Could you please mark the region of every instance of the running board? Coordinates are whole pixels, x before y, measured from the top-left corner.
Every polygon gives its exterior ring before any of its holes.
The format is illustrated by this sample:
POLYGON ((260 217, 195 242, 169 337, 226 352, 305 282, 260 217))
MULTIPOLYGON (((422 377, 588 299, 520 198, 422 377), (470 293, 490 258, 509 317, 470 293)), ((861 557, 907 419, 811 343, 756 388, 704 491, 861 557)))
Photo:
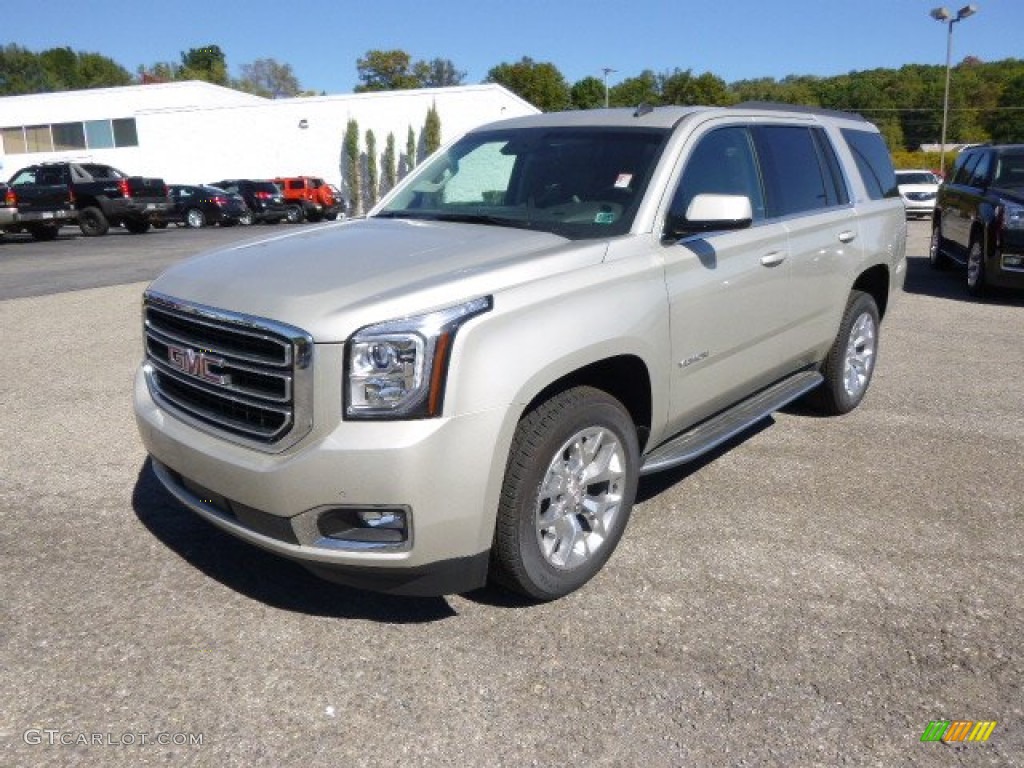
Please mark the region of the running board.
POLYGON ((657 448, 645 458, 639 474, 645 475, 665 470, 687 463, 712 450, 816 387, 823 381, 823 377, 818 371, 803 371, 787 378, 684 432, 657 448))

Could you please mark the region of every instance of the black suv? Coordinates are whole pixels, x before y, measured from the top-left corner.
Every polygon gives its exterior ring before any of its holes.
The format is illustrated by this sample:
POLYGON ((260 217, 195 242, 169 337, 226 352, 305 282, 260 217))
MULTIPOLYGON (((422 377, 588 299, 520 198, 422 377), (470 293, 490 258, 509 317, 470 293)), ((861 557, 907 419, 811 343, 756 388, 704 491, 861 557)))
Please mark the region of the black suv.
POLYGON ((243 217, 243 223, 253 223, 261 221, 267 224, 277 224, 287 216, 287 210, 281 190, 272 182, 268 180, 230 179, 210 183, 210 185, 242 196, 251 213, 251 221, 243 217))
POLYGON ((934 215, 929 259, 934 268, 943 268, 951 260, 967 267, 967 291, 974 296, 983 295, 988 287, 1024 289, 1024 144, 978 146, 964 150, 958 157, 947 182, 940 186, 934 215))

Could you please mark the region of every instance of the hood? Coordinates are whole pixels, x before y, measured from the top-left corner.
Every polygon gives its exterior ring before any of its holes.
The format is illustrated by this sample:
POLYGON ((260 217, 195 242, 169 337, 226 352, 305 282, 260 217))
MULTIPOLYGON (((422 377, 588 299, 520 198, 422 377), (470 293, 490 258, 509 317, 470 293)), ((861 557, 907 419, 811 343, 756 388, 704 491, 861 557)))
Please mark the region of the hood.
POLYGON ((320 342, 340 342, 362 325, 415 314, 495 292, 501 289, 602 262, 608 244, 603 241, 571 241, 557 235, 512 228, 472 224, 366 218, 247 243, 189 259, 169 269, 152 283, 151 289, 176 298, 221 309, 277 320, 303 329, 320 342))
POLYGON ((991 191, 1000 197, 1020 205, 1024 205, 1024 187, 1016 186, 1012 187, 1002 186, 997 187, 992 187, 991 191))

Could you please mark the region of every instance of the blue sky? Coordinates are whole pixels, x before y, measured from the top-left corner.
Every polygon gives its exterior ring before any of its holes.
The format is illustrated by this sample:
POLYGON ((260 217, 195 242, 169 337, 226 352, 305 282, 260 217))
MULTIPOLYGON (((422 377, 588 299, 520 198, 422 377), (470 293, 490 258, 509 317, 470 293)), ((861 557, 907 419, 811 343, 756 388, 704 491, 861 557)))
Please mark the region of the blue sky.
MULTIPOLYGON (((659 73, 679 69, 714 73, 729 82, 760 77, 781 78, 791 74, 827 76, 859 70, 945 62, 946 28, 928 15, 942 0, 531 0, 388 0, 299 2, 163 0, 93 0, 84 12, 81 3, 52 0, 43 3, 5 2, 0 18, 0 44, 16 43, 35 51, 57 46, 105 54, 133 72, 139 64, 180 60, 180 52, 214 42, 222 47, 233 76, 241 65, 266 56, 291 64, 303 87, 329 93, 350 92, 358 82, 355 61, 369 49, 403 49, 415 59, 449 58, 467 74, 466 83, 481 83, 492 66, 526 57, 554 63, 570 83, 610 67, 609 85, 649 68, 659 73)), ((1024 57, 1024 0, 978 0, 979 13, 954 26, 954 63, 971 54, 985 61, 1024 57)), ((962 0, 947 6, 954 12, 967 3, 962 0)))

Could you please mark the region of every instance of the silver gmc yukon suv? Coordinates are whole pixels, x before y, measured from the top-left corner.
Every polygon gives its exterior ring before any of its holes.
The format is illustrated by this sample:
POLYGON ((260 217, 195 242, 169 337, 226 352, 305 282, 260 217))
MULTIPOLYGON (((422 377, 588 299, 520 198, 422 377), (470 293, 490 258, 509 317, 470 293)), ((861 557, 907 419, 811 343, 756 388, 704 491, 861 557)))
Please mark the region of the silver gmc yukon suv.
POLYGON ((484 125, 434 154, 364 218, 222 250, 181 263, 154 281, 143 297, 145 356, 134 387, 137 421, 157 477, 184 505, 237 538, 296 561, 326 579, 376 590, 420 595, 465 592, 491 581, 537 600, 555 599, 584 585, 609 559, 626 526, 640 476, 688 462, 801 396, 829 415, 848 412, 862 401, 876 365, 880 321, 904 281, 906 223, 888 152, 876 128, 855 115, 751 103, 729 108, 672 107, 545 114, 484 125))

